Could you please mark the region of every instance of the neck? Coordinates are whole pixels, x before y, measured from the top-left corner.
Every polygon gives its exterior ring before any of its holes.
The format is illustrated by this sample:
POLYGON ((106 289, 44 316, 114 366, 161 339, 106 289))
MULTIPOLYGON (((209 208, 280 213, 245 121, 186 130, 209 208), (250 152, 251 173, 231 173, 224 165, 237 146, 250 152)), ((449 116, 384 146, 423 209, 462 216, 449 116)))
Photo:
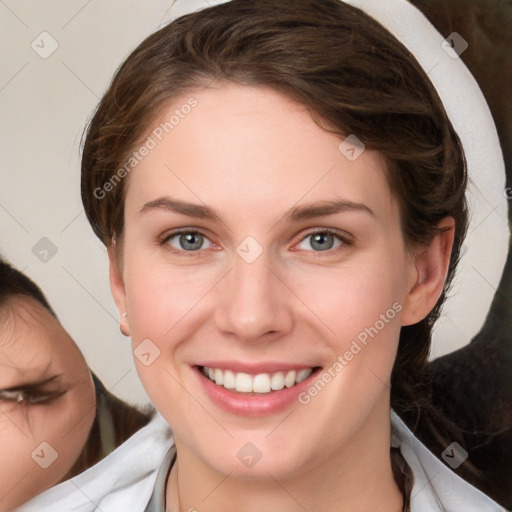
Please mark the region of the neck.
POLYGON ((391 473, 389 403, 386 409, 373 412, 350 440, 337 451, 305 468, 289 474, 286 478, 275 479, 269 472, 267 479, 251 480, 237 478, 231 474, 224 475, 206 464, 176 439, 178 457, 168 480, 167 491, 167 512, 214 512, 232 509, 242 512, 259 512, 263 510, 270 512, 305 512, 347 512, 362 511, 401 512, 404 499, 391 473))

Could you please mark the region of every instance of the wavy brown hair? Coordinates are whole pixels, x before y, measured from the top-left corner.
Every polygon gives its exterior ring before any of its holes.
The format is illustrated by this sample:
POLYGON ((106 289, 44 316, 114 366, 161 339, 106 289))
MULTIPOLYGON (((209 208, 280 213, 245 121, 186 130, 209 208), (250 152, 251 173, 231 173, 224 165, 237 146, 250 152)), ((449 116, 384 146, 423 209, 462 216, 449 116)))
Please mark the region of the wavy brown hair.
POLYGON ((235 0, 181 17, 153 34, 140 44, 119 68, 89 124, 83 144, 81 193, 86 214, 96 235, 108 246, 118 239, 122 242, 124 197, 127 180, 123 180, 100 198, 98 192, 114 175, 150 130, 159 113, 175 97, 205 87, 214 81, 272 88, 306 107, 319 126, 342 137, 353 133, 369 148, 379 151, 387 160, 389 185, 399 204, 404 240, 409 248, 429 243, 438 232, 437 223, 448 215, 455 219, 455 238, 448 273, 443 292, 434 308, 424 320, 401 330, 398 353, 392 374, 391 402, 393 407, 413 426, 442 432, 444 427, 428 404, 429 389, 425 370, 430 347, 432 327, 439 315, 457 266, 461 246, 467 227, 465 192, 467 177, 465 160, 459 139, 431 82, 411 53, 390 33, 365 13, 338 0, 235 0))

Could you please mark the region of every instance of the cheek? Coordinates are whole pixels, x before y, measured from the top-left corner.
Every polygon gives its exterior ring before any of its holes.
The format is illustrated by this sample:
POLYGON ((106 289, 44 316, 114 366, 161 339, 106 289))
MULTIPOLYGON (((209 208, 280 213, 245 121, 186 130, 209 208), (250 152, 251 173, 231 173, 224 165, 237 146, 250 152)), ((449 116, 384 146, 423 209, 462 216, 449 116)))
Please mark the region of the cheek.
POLYGON ((312 272, 304 271, 295 277, 294 289, 307 307, 323 324, 326 331, 343 346, 342 342, 353 338, 376 323, 379 330, 384 330, 381 318, 383 314, 386 328, 391 324, 399 328, 401 303, 403 299, 403 290, 399 283, 402 282, 401 274, 381 260, 374 261, 366 260, 360 264, 347 265, 341 268, 326 268, 312 272))
POLYGON ((184 390, 174 385, 173 377, 179 378, 182 369, 178 363, 180 346, 186 341, 197 323, 198 314, 203 319, 203 306, 201 302, 216 281, 211 268, 200 268, 195 266, 175 268, 160 261, 150 260, 144 253, 134 250, 126 252, 124 280, 126 295, 130 334, 135 364, 140 380, 154 403, 160 410, 177 406, 184 390))
POLYGON ((212 266, 185 265, 179 268, 162 262, 162 258, 148 258, 143 252, 133 249, 126 257, 126 268, 124 276, 129 324, 132 339, 135 346, 147 338, 159 345, 165 340, 172 339, 171 333, 178 324, 198 305, 215 283, 218 278, 218 270, 212 266))
POLYGON ((0 492, 0 509, 13 507, 18 505, 58 483, 76 460, 84 445, 90 428, 90 414, 83 418, 85 410, 81 410, 78 416, 68 403, 58 405, 34 406, 28 411, 23 410, 17 406, 8 413, 10 420, 4 415, 5 421, 0 421, 0 458, 3 467, 9 467, 9 471, 0 471, 0 489, 13 489, 3 500, 0 492), (78 419, 82 419, 81 423, 77 426, 78 419))
POLYGON ((34 406, 30 415, 30 426, 31 442, 35 447, 44 442, 50 444, 57 453, 58 457, 55 462, 55 468, 67 469, 74 463, 81 451, 86 441, 95 416, 95 410, 90 404, 86 405, 79 397, 70 393, 70 396, 56 404, 43 406, 34 406))
POLYGON ((403 299, 403 267, 399 256, 395 256, 393 261, 385 258, 386 254, 381 253, 341 268, 331 268, 313 273, 305 272, 296 279, 298 293, 308 307, 321 322, 316 321, 325 334, 325 340, 331 350, 330 360, 324 369, 330 373, 324 377, 334 382, 331 388, 334 400, 342 402, 350 397, 360 403, 373 403, 374 398, 381 393, 390 376, 396 354, 401 326, 400 315, 403 299))
MULTIPOLYGON (((32 471, 34 463, 30 456, 30 449, 31 443, 29 435, 30 434, 24 420, 20 421, 17 414, 8 413, 8 416, 3 414, 3 407, 1 407, 2 413, 0 413, 0 460, 3 468, 8 467, 9 471, 0 471, 0 498, 4 497, 5 491, 11 489, 25 476, 27 472, 32 471)), ((4 504, 1 498, 0 505, 4 504)))

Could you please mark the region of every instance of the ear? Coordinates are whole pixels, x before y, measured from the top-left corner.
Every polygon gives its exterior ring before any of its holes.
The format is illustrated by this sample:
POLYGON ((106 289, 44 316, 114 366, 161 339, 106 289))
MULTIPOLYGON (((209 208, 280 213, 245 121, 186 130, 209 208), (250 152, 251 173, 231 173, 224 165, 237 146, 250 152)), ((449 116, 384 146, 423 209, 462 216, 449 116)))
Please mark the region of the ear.
POLYGON ((127 309, 126 300, 126 295, 123 277, 117 261, 115 250, 115 246, 113 244, 108 248, 109 268, 109 276, 111 291, 120 316, 120 332, 126 336, 130 335, 128 320, 126 313, 127 309))
POLYGON ((452 217, 446 217, 437 225, 444 230, 436 235, 428 247, 420 247, 412 259, 412 285, 404 301, 402 313, 402 325, 412 325, 424 319, 434 307, 442 292, 448 270, 454 238, 455 222, 452 217))

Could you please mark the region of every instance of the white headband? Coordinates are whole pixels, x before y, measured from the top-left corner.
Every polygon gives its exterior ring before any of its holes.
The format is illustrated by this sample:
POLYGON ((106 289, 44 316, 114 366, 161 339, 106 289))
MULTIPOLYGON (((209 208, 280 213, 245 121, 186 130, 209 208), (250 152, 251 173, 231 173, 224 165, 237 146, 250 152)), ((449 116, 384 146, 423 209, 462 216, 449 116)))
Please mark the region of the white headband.
POLYGON ((509 247, 508 207, 506 195, 505 169, 502 152, 493 118, 483 95, 475 79, 459 57, 467 46, 467 42, 457 33, 447 34, 446 40, 418 9, 406 0, 344 0, 348 4, 363 10, 391 32, 416 58, 431 80, 460 139, 466 156, 470 183, 466 194, 471 218, 464 246, 469 249, 469 254, 461 259, 453 295, 445 304, 444 313, 434 332, 433 356, 466 344, 482 327, 503 271, 509 247))
MULTIPOLYGON (((508 251, 509 235, 504 161, 494 121, 484 97, 475 79, 458 56, 465 48, 467 44, 459 34, 447 35, 447 41, 417 8, 406 0, 343 0, 348 4, 361 9, 386 28, 409 49, 430 78, 461 141, 467 160, 469 181, 467 196, 470 214, 470 223, 464 247, 470 249, 468 255, 462 257, 453 292, 454 297, 447 300, 443 316, 437 324, 434 334, 433 356, 445 353, 464 345, 479 331, 484 322, 503 271, 508 251)), ((177 0, 162 25, 182 15, 213 5, 224 3, 230 0, 177 0)))

